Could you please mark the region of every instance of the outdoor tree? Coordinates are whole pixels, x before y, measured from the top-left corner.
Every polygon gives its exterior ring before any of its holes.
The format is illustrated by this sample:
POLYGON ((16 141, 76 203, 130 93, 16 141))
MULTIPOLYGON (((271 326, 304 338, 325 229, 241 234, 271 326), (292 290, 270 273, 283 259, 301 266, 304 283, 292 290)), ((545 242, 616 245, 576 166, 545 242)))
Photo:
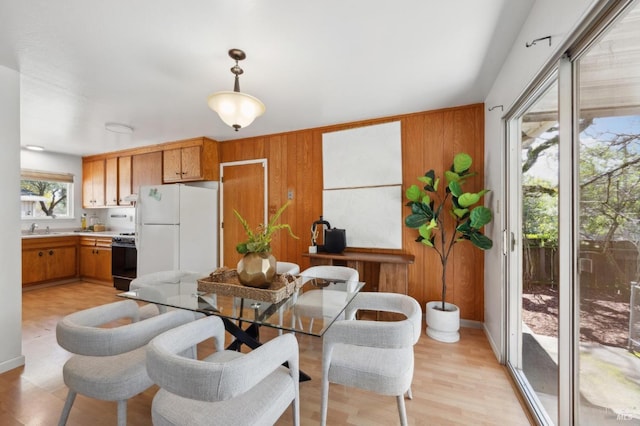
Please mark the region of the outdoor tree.
POLYGON ((25 191, 31 194, 46 197, 48 201, 39 201, 40 209, 48 216, 55 216, 54 212, 57 206, 65 204, 67 199, 67 189, 65 185, 57 182, 37 180, 21 180, 21 190, 25 191))

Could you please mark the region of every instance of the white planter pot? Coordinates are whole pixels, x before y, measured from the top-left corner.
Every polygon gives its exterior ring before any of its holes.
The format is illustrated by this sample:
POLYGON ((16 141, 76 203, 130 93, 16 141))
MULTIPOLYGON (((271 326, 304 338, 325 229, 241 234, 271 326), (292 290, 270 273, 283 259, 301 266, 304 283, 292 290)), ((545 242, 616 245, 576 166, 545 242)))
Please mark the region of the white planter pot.
POLYGON ((433 301, 426 304, 426 319, 427 327, 426 331, 428 336, 437 341, 448 343, 453 343, 459 341, 460 314, 457 306, 450 303, 445 303, 445 311, 441 311, 442 301, 433 301))

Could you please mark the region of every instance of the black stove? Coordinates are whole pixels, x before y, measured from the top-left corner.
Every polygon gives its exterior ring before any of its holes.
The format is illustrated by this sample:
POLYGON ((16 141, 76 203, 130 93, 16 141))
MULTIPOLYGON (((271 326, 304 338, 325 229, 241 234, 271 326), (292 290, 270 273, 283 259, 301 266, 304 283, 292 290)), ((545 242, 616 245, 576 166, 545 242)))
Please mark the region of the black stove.
POLYGON ((112 247, 117 246, 115 247, 124 246, 135 246, 135 233, 121 233, 117 236, 112 237, 112 247))
POLYGON ((135 244, 135 233, 120 233, 119 235, 112 238, 112 273, 115 287, 120 290, 129 291, 129 285, 132 279, 136 278, 137 266, 137 250, 135 244))

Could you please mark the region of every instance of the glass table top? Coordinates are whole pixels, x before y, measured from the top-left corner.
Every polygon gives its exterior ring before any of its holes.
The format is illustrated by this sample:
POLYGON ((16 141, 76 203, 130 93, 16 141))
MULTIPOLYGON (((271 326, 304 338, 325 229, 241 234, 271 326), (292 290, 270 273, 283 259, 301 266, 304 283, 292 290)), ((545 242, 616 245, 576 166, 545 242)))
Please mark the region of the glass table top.
POLYGON ((117 295, 122 297, 156 304, 160 306, 191 310, 208 315, 216 315, 243 323, 249 323, 317 336, 322 336, 331 324, 343 315, 345 308, 365 284, 358 281, 350 281, 295 275, 298 289, 276 303, 225 294, 226 292, 207 292, 199 290, 198 279, 206 279, 207 275, 171 273, 151 274, 143 279, 134 280, 129 291, 117 295))

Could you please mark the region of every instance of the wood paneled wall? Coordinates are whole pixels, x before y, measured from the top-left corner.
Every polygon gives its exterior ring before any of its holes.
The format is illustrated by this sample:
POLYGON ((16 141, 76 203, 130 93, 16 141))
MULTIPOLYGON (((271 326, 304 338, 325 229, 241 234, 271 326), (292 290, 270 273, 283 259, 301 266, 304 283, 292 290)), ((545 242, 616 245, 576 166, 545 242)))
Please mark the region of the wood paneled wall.
MULTIPOLYGON (((301 257, 310 244, 310 226, 322 213, 322 133, 400 120, 402 129, 403 191, 432 167, 439 176, 450 166, 455 153, 467 151, 474 159, 473 169, 480 174, 467 189, 480 190, 484 181, 484 108, 483 103, 465 106, 350 123, 273 135, 222 142, 220 146, 220 162, 227 162, 263 158, 268 160, 268 199, 270 215, 287 201, 287 194, 291 189, 294 194, 292 203, 282 216, 282 222, 290 224, 299 240, 293 239, 280 232, 273 241, 274 254, 277 258, 298 263, 303 270, 310 265, 308 259, 301 257)), ((483 321, 483 291, 484 253, 467 243, 457 244, 449 263, 447 300, 459 306, 462 319, 483 321)), ((390 253, 398 252, 415 254, 415 263, 409 266, 409 294, 418 300, 423 307, 426 302, 440 299, 441 279, 441 267, 435 252, 415 242, 415 231, 403 227, 403 250, 378 250, 390 253)), ((373 268, 366 280, 374 279, 375 272, 373 268)), ((410 211, 404 206, 402 221, 410 211)))

